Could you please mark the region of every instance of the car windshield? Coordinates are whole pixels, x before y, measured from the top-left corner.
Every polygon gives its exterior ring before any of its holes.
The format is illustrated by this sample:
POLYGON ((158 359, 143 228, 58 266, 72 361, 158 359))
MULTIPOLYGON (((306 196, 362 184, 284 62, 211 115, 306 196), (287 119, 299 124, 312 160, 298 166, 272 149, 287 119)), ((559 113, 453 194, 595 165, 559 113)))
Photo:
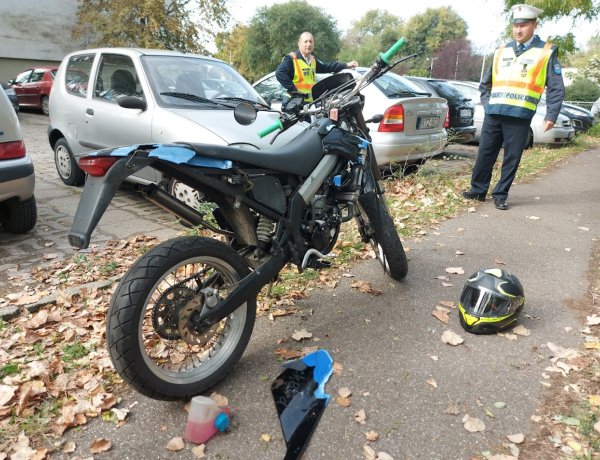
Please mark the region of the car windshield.
POLYGON ((374 80, 374 85, 384 93, 389 98, 408 97, 406 96, 424 95, 423 91, 418 86, 407 80, 392 74, 386 74, 374 80))
POLYGON ((465 99, 464 94, 450 83, 444 81, 434 80, 427 81, 436 89, 440 96, 448 100, 461 100, 465 99))
POLYGON ((470 85, 462 84, 455 84, 455 85, 464 95, 472 100, 476 103, 480 103, 480 94, 479 90, 475 87, 470 85))
POLYGON ((231 109, 235 104, 214 104, 211 100, 221 100, 229 98, 235 98, 263 104, 263 100, 247 81, 230 66, 223 62, 191 56, 159 56, 147 55, 142 57, 141 61, 147 76, 156 101, 161 107, 182 108, 213 109, 231 109))

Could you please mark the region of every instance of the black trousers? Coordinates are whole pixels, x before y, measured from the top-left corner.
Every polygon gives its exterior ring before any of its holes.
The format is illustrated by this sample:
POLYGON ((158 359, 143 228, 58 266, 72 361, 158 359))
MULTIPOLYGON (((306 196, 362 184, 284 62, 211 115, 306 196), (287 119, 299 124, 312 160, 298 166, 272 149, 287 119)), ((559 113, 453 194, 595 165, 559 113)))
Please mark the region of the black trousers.
POLYGON ((486 114, 482 128, 477 158, 472 174, 471 185, 471 191, 482 194, 486 194, 489 188, 493 169, 498 157, 500 150, 504 144, 504 155, 501 172, 501 176, 492 193, 494 199, 506 200, 512 183, 515 177, 521 158, 522 154, 527 142, 531 120, 507 116, 486 114))

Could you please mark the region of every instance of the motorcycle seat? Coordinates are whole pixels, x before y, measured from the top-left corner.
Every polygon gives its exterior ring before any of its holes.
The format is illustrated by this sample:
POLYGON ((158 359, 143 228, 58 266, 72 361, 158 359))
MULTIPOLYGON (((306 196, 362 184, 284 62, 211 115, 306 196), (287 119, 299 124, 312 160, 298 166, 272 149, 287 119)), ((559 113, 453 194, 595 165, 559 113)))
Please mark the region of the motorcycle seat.
POLYGON ((192 149, 200 156, 232 161, 302 176, 307 176, 316 166, 323 157, 323 146, 321 136, 313 129, 308 129, 283 146, 275 149, 263 150, 248 149, 231 146, 222 146, 210 144, 182 142, 178 143, 192 149))

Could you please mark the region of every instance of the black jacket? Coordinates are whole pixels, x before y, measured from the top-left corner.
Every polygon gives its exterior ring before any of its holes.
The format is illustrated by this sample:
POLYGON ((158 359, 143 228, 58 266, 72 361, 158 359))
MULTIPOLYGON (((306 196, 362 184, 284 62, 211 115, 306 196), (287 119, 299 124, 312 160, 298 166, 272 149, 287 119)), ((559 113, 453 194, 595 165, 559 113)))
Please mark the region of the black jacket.
MULTIPOLYGON (((297 91, 293 83, 294 73, 294 65, 292 57, 287 54, 277 68, 275 75, 280 84, 289 92, 297 91)), ((336 62, 332 62, 326 63, 316 59, 316 73, 335 73, 347 68, 346 63, 336 62)), ((300 50, 296 50, 295 52, 297 59, 303 59, 300 50)))

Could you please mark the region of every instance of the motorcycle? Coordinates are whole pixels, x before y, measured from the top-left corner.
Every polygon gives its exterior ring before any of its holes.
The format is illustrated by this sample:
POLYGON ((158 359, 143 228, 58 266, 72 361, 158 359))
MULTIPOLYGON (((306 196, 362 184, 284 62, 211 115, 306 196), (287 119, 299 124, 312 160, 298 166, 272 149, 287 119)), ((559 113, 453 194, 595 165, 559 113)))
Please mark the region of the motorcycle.
MULTIPOLYGON (((404 279, 408 269, 406 255, 387 207, 366 123, 381 121, 381 114, 366 122, 362 113, 363 97, 359 91, 406 58, 390 64, 390 59, 405 42, 403 37, 382 54, 358 82, 349 73, 338 73, 318 82, 312 89, 313 102, 307 105, 299 98, 293 98, 274 124, 258 133, 262 138, 276 131, 282 132, 302 120, 311 119, 309 126, 285 146, 264 151, 197 143, 137 145, 97 151, 80 159, 79 165, 88 175, 69 236, 71 246, 88 248, 91 234, 119 187, 128 176, 148 165, 201 192, 207 201, 216 205, 211 218, 179 201, 155 184, 144 188, 146 197, 193 225, 209 229, 221 237, 185 236, 165 241, 140 257, 121 279, 112 297, 107 316, 106 340, 114 367, 124 381, 146 396, 166 400, 186 399, 203 392, 221 380, 240 358, 248 343, 254 326, 258 293, 290 262, 301 270, 326 266, 324 258, 335 246, 342 223, 355 219, 362 240, 372 245, 385 273, 395 280, 404 279)), ((246 101, 235 105, 233 113, 238 124, 250 125, 257 116, 257 109, 246 101)))

